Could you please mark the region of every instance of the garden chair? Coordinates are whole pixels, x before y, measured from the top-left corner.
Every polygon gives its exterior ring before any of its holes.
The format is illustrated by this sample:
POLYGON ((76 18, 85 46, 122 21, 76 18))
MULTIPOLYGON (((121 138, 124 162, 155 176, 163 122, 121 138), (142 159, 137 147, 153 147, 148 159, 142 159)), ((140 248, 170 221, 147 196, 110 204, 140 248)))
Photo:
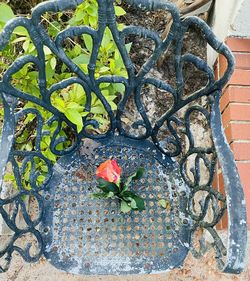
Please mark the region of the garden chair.
POLYGON ((1 263, 0 271, 5 272, 9 267, 14 253, 18 253, 27 262, 36 262, 43 256, 56 268, 72 273, 87 275, 115 275, 163 272, 181 266, 190 250, 196 258, 202 257, 212 247, 220 270, 229 273, 239 273, 243 270, 246 251, 246 206, 243 192, 233 155, 224 135, 219 106, 222 89, 227 83, 234 69, 234 59, 228 47, 217 39, 207 24, 197 17, 182 19, 176 7, 168 1, 138 0, 128 0, 127 3, 143 10, 166 10, 172 15, 173 23, 167 36, 164 40, 154 31, 137 26, 128 26, 118 31, 113 0, 98 0, 98 30, 81 25, 60 32, 54 39, 50 37, 41 21, 41 16, 47 12, 62 12, 78 7, 84 0, 52 0, 40 4, 34 8, 30 18, 18 17, 8 22, 0 35, 0 47, 5 49, 15 28, 21 26, 27 30, 37 51, 37 56, 25 55, 13 62, 0 80, 0 93, 4 109, 4 118, 0 149, 0 187, 4 185, 4 176, 9 166, 12 167, 17 187, 12 195, 0 197, 0 214, 13 235, 0 251, 1 263), (133 187, 145 201, 146 208, 143 212, 133 211, 127 214, 119 213, 117 200, 90 200, 89 195, 96 187, 95 171, 99 164, 110 158, 117 159, 126 176, 143 166, 146 173, 133 187), (101 101, 109 119, 109 128, 104 132, 95 133, 99 125, 89 113, 83 119, 83 127, 80 131, 68 118, 51 103, 52 94, 67 88, 74 83, 79 84, 86 93, 85 111, 90 113, 92 93, 101 101), (188 29, 193 26, 200 30, 208 44, 216 51, 225 57, 228 65, 223 76, 216 81, 213 69, 203 60, 194 54, 182 54, 183 38, 188 29), (110 29, 127 71, 127 77, 104 75, 98 78, 95 75, 96 61, 106 26, 110 29), (65 39, 89 34, 94 42, 87 73, 67 57, 63 46, 65 39), (145 84, 168 93, 172 100, 171 106, 154 123, 150 120, 142 99, 142 92, 145 84), (137 73, 125 45, 128 36, 136 36, 152 40, 156 46, 154 52, 137 73), (47 88, 44 54, 44 46, 50 49, 56 58, 64 63, 74 76, 47 88), (22 91, 12 84, 12 77, 27 63, 34 64, 39 74, 40 97, 22 91), (176 86, 172 86, 154 76, 151 70, 161 56, 174 41, 173 53, 176 75, 176 86), (19 123, 28 113, 36 117, 35 150, 19 150, 16 141, 16 132, 19 123), (208 81, 206 86, 184 97, 184 82, 182 70, 185 63, 189 63, 207 75, 208 81), (118 104, 117 110, 113 110, 99 88, 102 83, 116 83, 125 85, 125 92, 118 104), (206 121, 205 132, 211 135, 211 142, 208 148, 197 144, 193 126, 195 122, 192 115, 201 116, 206 121), (132 98, 140 118, 128 129, 123 122, 127 103, 132 98), (217 225, 226 211, 228 215, 228 241, 226 247, 217 232, 217 225), (55 165, 42 153, 41 139, 49 133, 51 138, 50 150, 58 159, 55 165), (225 189, 224 195, 212 185, 217 161, 223 174, 225 189), (46 175, 38 185, 38 178, 42 173, 37 167, 38 158, 47 168, 46 175), (36 203, 32 213, 23 199, 28 196, 36 203), (25 186, 23 176, 30 166, 29 179, 30 189, 25 186), (59 136, 62 126, 67 126, 70 138, 59 136), (45 122, 39 110, 45 110, 51 113, 51 118, 45 122), (19 100, 37 105, 20 109, 19 100), (17 216, 21 213, 25 225, 18 225, 17 216), (167 200, 164 209, 159 202, 163 197, 167 200), (206 106, 194 101, 208 100, 206 106), (177 116, 182 111, 183 123, 177 116), (9 205, 15 206, 8 213, 9 205), (54 126, 52 133, 47 129, 54 126))

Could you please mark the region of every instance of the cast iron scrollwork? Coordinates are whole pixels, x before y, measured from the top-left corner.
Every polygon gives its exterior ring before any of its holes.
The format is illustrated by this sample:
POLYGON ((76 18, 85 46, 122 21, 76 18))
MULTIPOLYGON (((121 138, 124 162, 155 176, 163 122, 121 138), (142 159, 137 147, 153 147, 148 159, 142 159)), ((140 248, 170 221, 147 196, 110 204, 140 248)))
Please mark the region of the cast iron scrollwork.
MULTIPOLYGON (((44 247, 41 235, 37 229, 43 215, 44 198, 40 194, 41 189, 45 191, 52 172, 52 164, 41 152, 41 138, 48 133, 44 127, 55 124, 55 129, 51 138, 50 149, 58 158, 75 150, 83 137, 95 139, 109 137, 116 133, 132 139, 151 139, 159 150, 167 156, 176 158, 179 162, 182 175, 190 190, 187 212, 193 222, 193 233, 200 228, 206 229, 214 239, 211 245, 215 250, 221 269, 226 272, 239 273, 243 268, 246 240, 246 214, 243 194, 233 157, 226 143, 220 120, 219 101, 221 91, 233 72, 234 59, 226 45, 218 41, 208 26, 198 18, 192 16, 182 20, 176 7, 167 1, 139 0, 126 0, 129 4, 150 10, 162 9, 171 12, 173 22, 168 35, 164 40, 155 32, 142 27, 129 26, 120 31, 118 29, 112 0, 98 0, 99 9, 97 30, 85 26, 71 27, 59 33, 54 40, 50 38, 45 29, 40 23, 41 17, 45 12, 57 12, 76 8, 84 0, 52 0, 40 4, 33 10, 31 18, 19 17, 9 21, 0 35, 0 48, 3 49, 8 43, 15 28, 21 25, 27 30, 37 52, 37 56, 25 55, 16 60, 4 74, 0 83, 0 92, 5 111, 4 123, 1 142, 0 181, 2 186, 5 168, 8 162, 12 165, 18 188, 18 193, 9 198, 0 198, 0 212, 7 225, 14 233, 10 242, 0 253, 0 257, 5 258, 6 264, 0 268, 1 273, 7 270, 14 251, 16 251, 28 262, 37 261, 43 253, 44 247), (86 127, 98 128, 99 124, 88 115, 84 119, 84 128, 77 134, 77 128, 51 102, 51 95, 56 91, 64 88, 77 82, 84 88, 86 95, 85 111, 89 112, 91 107, 91 91, 101 101, 109 117, 110 127, 104 134, 92 134, 86 127), (202 33, 208 44, 227 59, 228 65, 224 74, 219 80, 215 80, 213 71, 206 62, 191 54, 182 54, 182 48, 184 35, 190 26, 196 26, 202 33), (96 62, 106 27, 110 29, 127 71, 127 77, 115 76, 103 76, 95 79, 96 62), (152 125, 141 98, 141 90, 146 83, 171 94, 174 104, 152 125), (75 63, 68 58, 63 48, 63 43, 65 39, 84 34, 91 36, 93 43, 93 48, 88 66, 88 74, 84 73, 75 63), (130 35, 135 35, 153 40, 155 49, 152 55, 137 73, 125 46, 125 38, 130 35), (15 132, 18 120, 29 113, 36 116, 37 122, 35 151, 21 151, 16 148, 15 132), (48 47, 56 57, 60 59, 75 76, 60 82, 48 89, 46 79, 44 46, 48 47), (150 71, 162 55, 174 41, 174 48, 176 79, 176 87, 171 86, 165 82, 151 76, 150 71), (28 63, 34 64, 38 70, 40 98, 20 90, 12 85, 12 76, 28 63), (208 84, 187 97, 183 95, 184 84, 183 73, 183 64, 189 62, 208 76, 208 84), (204 116, 213 137, 209 148, 196 146, 190 126, 190 117, 195 111, 204 116), (130 135, 123 126, 122 118, 127 102, 133 96, 141 120, 134 120, 134 128, 143 127, 145 133, 141 135, 130 135), (112 111, 111 106, 100 91, 100 83, 122 83, 125 87, 125 92, 119 104, 116 112, 112 111), (229 242, 227 251, 216 231, 215 226, 220 220, 226 208, 226 200, 229 214, 229 242), (226 190, 226 197, 211 187, 217 159, 217 155, 224 175, 226 190), (45 122, 37 109, 24 109, 19 112, 14 112, 18 99, 31 102, 51 112, 51 119, 45 122), (30 254, 30 243, 24 250, 14 243, 26 233, 34 236, 39 249, 35 255, 30 254), (35 220, 31 218, 22 199, 25 195, 33 196, 37 200, 39 207, 39 214, 35 220), (58 149, 58 145, 68 141, 66 136, 59 136, 63 121, 73 132, 75 141, 62 150, 58 149), (37 185, 38 173, 35 158, 41 158, 46 164, 48 172, 43 184, 37 185), (30 183, 33 188, 29 190, 24 186, 23 178, 27 165, 31 165, 30 183), (16 226, 16 218, 18 209, 22 212, 26 225, 22 230, 16 226), (209 109, 192 103, 206 96, 209 101, 209 109), (204 169, 208 171, 208 180, 204 183, 201 179, 201 161, 204 169), (4 206, 14 202, 15 209, 11 215, 7 213, 4 206), (189 148, 184 150, 183 139, 177 130, 181 127, 189 148), (162 127, 169 133, 163 141, 159 138, 162 127), (195 209, 195 198, 199 192, 201 197, 198 202, 198 213, 195 209), (209 209, 213 211, 212 219, 206 220, 209 209), (228 257, 225 264, 222 258, 227 253, 228 257), (181 109, 183 118, 179 118, 178 113, 181 109), (17 157, 22 165, 16 162, 17 157), (191 157, 191 164, 187 164, 191 157)), ((200 250, 191 249, 195 256, 200 257, 208 248, 200 239, 200 250)))

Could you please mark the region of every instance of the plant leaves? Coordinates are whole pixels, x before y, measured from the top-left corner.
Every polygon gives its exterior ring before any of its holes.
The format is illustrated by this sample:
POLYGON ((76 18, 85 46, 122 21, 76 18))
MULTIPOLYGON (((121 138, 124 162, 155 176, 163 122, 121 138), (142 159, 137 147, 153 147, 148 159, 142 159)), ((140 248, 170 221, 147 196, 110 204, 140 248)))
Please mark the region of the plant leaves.
POLYGON ((9 20, 15 17, 15 16, 11 8, 11 7, 4 3, 0 3, 0 22, 5 24, 9 20))
POLYGON ((90 193, 90 198, 93 199, 101 199, 108 198, 106 196, 108 195, 105 193, 92 193, 91 195, 90 193))
POLYGON ((136 201, 132 198, 128 198, 130 199, 130 204, 128 205, 130 205, 132 209, 137 209, 137 205, 136 201))
POLYGON ((69 120, 78 127, 77 128, 78 133, 82 130, 83 126, 83 122, 81 114, 75 109, 69 108, 68 107, 64 113, 65 115, 68 119, 69 120))
POLYGON ((86 54, 80 54, 80 55, 76 57, 73 59, 71 60, 76 64, 88 64, 90 59, 90 55, 86 54))
POLYGON ((127 191, 128 188, 130 183, 131 183, 132 180, 137 180, 141 179, 144 173, 145 169, 141 167, 141 168, 138 169, 135 173, 128 177, 126 182, 124 186, 122 194, 123 194, 124 191, 127 191))
POLYGON ((113 192, 115 194, 119 193, 120 191, 118 186, 114 183, 109 182, 104 180, 105 179, 100 178, 98 179, 98 183, 97 187, 105 192, 113 192))
POLYGON ((118 17, 126 14, 126 12, 123 8, 119 6, 115 6, 115 13, 117 17, 118 15, 118 17))
POLYGON ((95 199, 102 199, 111 198, 115 195, 114 194, 113 192, 110 192, 106 193, 92 193, 90 196, 90 198, 95 199))
POLYGON ((122 213, 127 213, 131 211, 131 207, 127 204, 127 201, 126 203, 123 199, 121 202, 120 209, 122 213))
POLYGON ((130 198, 128 197, 134 198, 132 197, 136 195, 132 192, 130 191, 124 191, 121 193, 124 198, 127 198, 125 197, 130 198))
POLYGON ((144 199, 140 197, 134 193, 129 191, 126 191, 123 195, 123 197, 122 198, 130 205, 132 209, 138 209, 140 211, 145 210, 145 204, 144 199))
POLYGON ((145 204, 144 199, 136 195, 132 198, 135 200, 136 204, 138 210, 141 211, 145 210, 145 204))
POLYGON ((93 41, 91 36, 87 34, 83 34, 82 37, 83 35, 83 39, 86 47, 89 52, 92 52, 93 45, 93 41))
POLYGON ((134 177, 133 176, 133 180, 138 180, 142 178, 145 171, 145 169, 141 167, 141 168, 138 169, 134 177))
POLYGON ((56 67, 57 62, 55 57, 52 57, 50 60, 50 64, 52 69, 54 70, 56 67))
POLYGON ((168 201, 164 199, 160 199, 159 202, 160 206, 165 209, 167 209, 170 205, 169 201, 168 201))

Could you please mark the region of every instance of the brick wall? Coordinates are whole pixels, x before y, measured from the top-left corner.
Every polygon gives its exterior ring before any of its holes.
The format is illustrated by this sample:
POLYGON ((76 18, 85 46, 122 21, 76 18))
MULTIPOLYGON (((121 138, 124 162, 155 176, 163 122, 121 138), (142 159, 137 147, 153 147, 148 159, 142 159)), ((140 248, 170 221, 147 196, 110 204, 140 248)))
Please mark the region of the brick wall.
MULTIPOLYGON (((221 107, 222 119, 225 132, 227 138, 235 157, 236 162, 244 190, 247 206, 248 224, 250 229, 250 39, 238 38, 227 38, 226 43, 233 52, 236 59, 236 69, 231 79, 228 84, 224 89, 221 101, 221 107)), ((220 56, 216 64, 217 76, 221 77, 224 72, 227 65, 224 57, 220 56)), ((223 191, 223 178, 220 170, 218 166, 216 180, 215 181, 220 191, 223 191)), ((222 221, 220 227, 224 229, 227 225, 227 220, 225 216, 222 221)))

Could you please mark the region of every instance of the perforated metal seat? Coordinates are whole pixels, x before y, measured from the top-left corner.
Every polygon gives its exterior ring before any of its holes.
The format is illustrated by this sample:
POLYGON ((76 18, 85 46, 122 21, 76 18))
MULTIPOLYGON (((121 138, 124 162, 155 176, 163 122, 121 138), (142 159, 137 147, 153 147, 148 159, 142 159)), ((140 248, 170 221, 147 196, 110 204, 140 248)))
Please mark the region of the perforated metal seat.
POLYGON ((45 255, 53 265, 68 272, 84 274, 113 274, 144 273, 164 271, 181 265, 188 252, 190 237, 190 223, 185 211, 185 207, 187 203, 188 189, 181 178, 177 164, 155 149, 154 145, 148 141, 134 141, 122 138, 109 138, 99 143, 91 144, 95 149, 90 152, 82 147, 71 155, 64 156, 54 168, 54 172, 49 187, 48 198, 45 209, 44 238, 46 245, 45 255), (144 167, 147 171, 144 177, 134 185, 134 191, 145 199, 146 205, 146 210, 142 212, 137 211, 127 214, 120 214, 118 202, 113 200, 104 200, 100 201, 90 200, 88 195, 94 191, 96 185, 95 174, 96 166, 110 158, 118 159, 119 163, 128 176, 137 168, 144 167), (168 198, 169 206, 166 210, 160 206, 159 202, 160 198, 168 198))
POLYGON ((0 149, 0 184, 1 188, 7 165, 11 164, 18 188, 13 196, 0 195, 0 214, 12 233, 10 240, 0 251, 0 258, 5 262, 0 264, 0 272, 8 270, 14 251, 18 252, 28 262, 37 262, 43 254, 56 268, 79 274, 128 274, 160 272, 181 266, 189 250, 198 258, 210 248, 214 248, 219 267, 225 272, 238 273, 243 270, 246 251, 246 214, 244 197, 234 159, 225 138, 221 124, 219 105, 221 90, 232 74, 234 63, 233 57, 227 47, 216 39, 208 26, 198 18, 192 17, 182 20, 175 6, 167 1, 126 1, 138 7, 150 10, 162 9, 171 12, 173 22, 169 34, 164 40, 157 33, 141 27, 127 27, 118 32, 112 0, 98 0, 99 10, 99 25, 97 30, 86 27, 73 27, 61 32, 52 40, 40 22, 42 13, 63 11, 76 8, 83 0, 55 0, 40 4, 34 9, 30 19, 17 18, 9 22, 0 35, 0 46, 2 50, 7 44, 14 29, 18 26, 24 26, 28 31, 37 51, 37 56, 24 56, 16 60, 4 74, 0 84, 0 93, 4 106, 4 123, 0 149), (117 200, 97 200, 89 199, 89 194, 95 190, 96 181, 95 174, 96 166, 110 158, 117 159, 127 176, 140 167, 145 167, 146 175, 132 187, 145 200, 146 210, 142 212, 135 211, 125 215, 119 212, 117 200), (99 128, 91 113, 83 118, 84 128, 80 131, 50 102, 51 95, 75 83, 81 85, 86 93, 85 112, 91 112, 91 91, 100 100, 109 117, 109 128, 105 133, 96 134, 89 128, 99 128), (220 80, 216 81, 212 70, 205 61, 192 54, 182 54, 183 38, 190 25, 199 28, 209 45, 227 58, 228 67, 220 80), (110 76, 95 77, 96 61, 106 26, 110 29, 127 71, 128 77, 110 76), (93 40, 93 48, 87 74, 68 58, 63 48, 64 39, 89 34, 93 40), (167 93, 172 97, 173 103, 167 111, 153 123, 147 114, 141 93, 144 85, 149 85, 167 93), (154 52, 137 74, 125 46, 125 37, 135 35, 152 40, 155 44, 154 52), (43 46, 48 46, 56 58, 60 59, 74 75, 70 78, 60 82, 47 89, 43 46), (160 56, 174 42, 176 88, 154 77, 150 71, 160 56), (12 76, 28 63, 33 63, 39 75, 40 98, 22 91, 12 85, 12 76), (18 149, 15 134, 19 120, 32 113, 37 119, 35 146, 33 151, 18 149), (206 86, 187 96, 183 96, 184 86, 182 70, 184 63, 190 63, 206 74, 208 81, 206 86), (114 112, 100 90, 100 83, 122 83, 125 87, 125 93, 114 112), (204 131, 212 135, 208 147, 197 144, 192 128, 191 116, 194 112, 196 116, 203 116, 206 124, 204 131), (134 130, 138 129, 137 135, 129 133, 122 120, 129 98, 133 99, 140 118, 131 125, 134 130), (216 225, 221 219, 226 209, 226 200, 229 214, 229 237, 227 250, 216 231, 216 225), (51 137, 50 150, 59 159, 54 166, 41 150, 42 137, 48 135, 48 127, 56 124, 51 137), (226 197, 212 186, 217 158, 223 172, 226 190, 226 197), (194 238, 200 227, 208 232, 213 242, 208 245, 200 238, 200 249, 194 248, 194 238), (41 184, 36 183, 40 173, 36 165, 38 159, 43 162, 47 170, 46 176, 41 184), (36 203, 36 216, 29 211, 23 201, 24 196, 31 196, 36 203), (34 254, 29 246, 15 244, 26 235, 33 237, 32 244, 37 249, 34 254), (19 99, 33 103, 36 107, 20 109, 17 103, 19 99), (31 188, 27 190, 24 181, 27 165, 30 165, 29 183, 31 188), (69 137, 61 137, 60 133, 63 123, 68 125, 69 137), (40 111, 41 107, 53 116, 48 120, 43 120, 40 111), (25 226, 17 225, 16 217, 21 211, 25 226), (160 198, 167 198, 167 208, 162 208, 159 203, 160 198), (6 212, 10 204, 14 205, 14 211, 6 212), (205 107, 201 101, 204 97, 208 101, 205 107), (68 149, 59 149, 59 144, 63 144, 68 149), (201 179, 206 169, 207 179, 201 179), (181 110, 182 120, 177 118, 181 110))

